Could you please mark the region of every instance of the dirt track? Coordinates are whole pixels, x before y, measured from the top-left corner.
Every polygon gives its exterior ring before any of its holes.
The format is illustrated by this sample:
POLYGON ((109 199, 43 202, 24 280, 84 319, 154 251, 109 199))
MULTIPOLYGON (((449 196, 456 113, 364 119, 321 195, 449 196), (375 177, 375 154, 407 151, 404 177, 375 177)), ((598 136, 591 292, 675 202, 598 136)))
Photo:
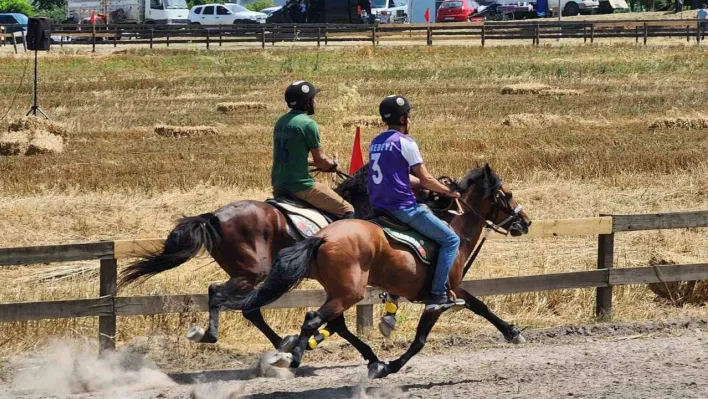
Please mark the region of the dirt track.
MULTIPOLYGON (((398 398, 452 398, 456 397, 551 398, 567 397, 588 398, 668 398, 708 398, 708 382, 705 378, 708 365, 708 323, 706 319, 667 323, 648 323, 625 325, 609 324, 530 331, 526 333, 529 342, 524 345, 494 344, 490 347, 480 349, 480 342, 486 339, 449 339, 457 342, 437 355, 421 355, 415 358, 398 374, 383 380, 370 381, 365 378, 366 370, 362 362, 313 364, 299 369, 293 379, 254 378, 254 371, 249 369, 173 375, 173 379, 183 385, 132 392, 119 391, 59 396, 63 398, 123 398, 146 399, 188 398, 194 393, 196 398, 234 398, 238 397, 263 398, 398 398)), ((5 390, 1 395, 31 399, 52 397, 5 390)))

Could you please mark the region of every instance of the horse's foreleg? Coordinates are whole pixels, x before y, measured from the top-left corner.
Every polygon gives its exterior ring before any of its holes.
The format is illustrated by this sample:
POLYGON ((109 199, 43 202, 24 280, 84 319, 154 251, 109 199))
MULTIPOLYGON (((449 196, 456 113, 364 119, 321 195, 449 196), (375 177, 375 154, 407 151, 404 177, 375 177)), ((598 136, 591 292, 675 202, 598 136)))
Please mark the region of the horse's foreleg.
POLYGON ((244 311, 243 316, 255 326, 266 336, 277 350, 281 344, 283 340, 265 321, 261 312, 260 309, 253 309, 255 310, 244 311))
POLYGON ((474 313, 483 317, 495 326, 503 335, 507 342, 511 342, 515 344, 525 343, 525 339, 521 334, 521 332, 518 327, 505 321, 497 316, 489 309, 487 305, 464 289, 458 288, 456 291, 457 295, 461 297, 465 300, 465 306, 474 313))
POLYGON ((396 373, 414 356, 424 347, 430 332, 440 316, 446 310, 437 310, 435 311, 424 311, 418 325, 415 338, 408 350, 399 358, 387 364, 383 362, 377 362, 369 364, 369 378, 382 378, 392 373, 396 373))
POLYGON ((344 339, 354 346, 369 364, 379 362, 378 358, 370 347, 351 332, 346 325, 343 313, 342 314, 328 323, 327 328, 331 332, 339 334, 344 339))

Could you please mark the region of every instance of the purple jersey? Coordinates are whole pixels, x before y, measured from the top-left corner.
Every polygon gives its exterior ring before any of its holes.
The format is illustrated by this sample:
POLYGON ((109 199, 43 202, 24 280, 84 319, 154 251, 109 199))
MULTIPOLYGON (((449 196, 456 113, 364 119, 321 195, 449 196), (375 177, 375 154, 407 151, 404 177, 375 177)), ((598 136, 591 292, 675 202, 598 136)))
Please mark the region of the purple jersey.
POLYGON ((395 130, 389 130, 375 137, 371 143, 369 149, 370 156, 368 186, 370 201, 373 207, 388 210, 410 209, 416 205, 415 197, 410 184, 409 172, 412 167, 424 163, 415 140, 395 130))

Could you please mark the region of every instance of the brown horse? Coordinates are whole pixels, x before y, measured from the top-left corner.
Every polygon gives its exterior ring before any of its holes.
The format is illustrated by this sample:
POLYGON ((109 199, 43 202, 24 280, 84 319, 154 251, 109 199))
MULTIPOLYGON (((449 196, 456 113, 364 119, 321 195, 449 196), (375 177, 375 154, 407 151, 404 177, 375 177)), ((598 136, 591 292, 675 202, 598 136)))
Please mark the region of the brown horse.
MULTIPOLYGON (((348 331, 342 313, 364 298, 367 285, 379 287, 395 295, 404 297, 412 301, 421 301, 429 288, 430 282, 427 266, 419 261, 407 248, 389 241, 380 227, 374 223, 358 220, 345 220, 333 223, 314 236, 280 252, 269 275, 263 283, 247 296, 229 299, 228 307, 247 310, 259 308, 273 301, 292 288, 304 277, 315 279, 321 283, 327 294, 326 303, 316 311, 308 312, 296 343, 290 348, 281 348, 292 354, 292 367, 299 366, 309 338, 324 324, 354 345, 369 363, 369 376, 382 377, 400 370, 408 360, 423 348, 430 331, 444 310, 429 310, 424 312, 419 322, 415 339, 408 351, 400 358, 389 363, 381 362, 368 346, 348 331)), ((491 227, 498 232, 503 229, 516 236, 527 233, 531 222, 503 183, 488 166, 470 172, 457 187, 462 195, 460 201, 468 211, 461 215, 446 215, 447 220, 462 240, 459 252, 449 276, 450 287, 457 296, 465 300, 467 307, 479 306, 477 299, 459 286, 463 277, 466 261, 471 255, 484 228, 491 227)))
MULTIPOLYGON (((141 255, 140 260, 130 265, 121 272, 119 287, 125 287, 135 283, 140 283, 157 274, 175 268, 195 257, 204 249, 230 277, 224 284, 213 284, 209 286, 209 326, 206 332, 193 329, 187 334, 191 339, 204 343, 215 343, 218 339, 219 313, 225 299, 234 295, 246 295, 269 274, 273 260, 279 251, 295 244, 296 238, 289 233, 288 223, 284 215, 273 206, 261 201, 244 200, 229 204, 213 212, 182 218, 168 236, 162 248, 141 255)), ((365 186, 367 168, 361 168, 360 172, 339 184, 335 190, 354 206, 357 218, 367 218, 372 215, 365 186)), ((244 317, 258 328, 276 348, 280 346, 282 339, 264 320, 260 308, 243 312, 244 317)))

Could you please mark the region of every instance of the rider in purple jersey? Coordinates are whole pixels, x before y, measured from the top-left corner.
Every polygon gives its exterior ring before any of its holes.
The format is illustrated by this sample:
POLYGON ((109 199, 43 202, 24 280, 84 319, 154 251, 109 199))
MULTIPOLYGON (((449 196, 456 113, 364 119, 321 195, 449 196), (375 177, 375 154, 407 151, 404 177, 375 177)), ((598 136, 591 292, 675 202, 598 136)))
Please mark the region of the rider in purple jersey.
POLYGON ((436 180, 428 171, 424 164, 417 143, 410 137, 409 116, 412 105, 403 97, 394 95, 385 98, 380 105, 379 110, 383 120, 390 128, 373 139, 369 147, 370 155, 368 185, 370 200, 373 207, 385 210, 423 235, 437 242, 440 247, 432 284, 431 293, 426 300, 426 310, 437 310, 463 304, 462 300, 454 300, 448 296, 446 284, 450 270, 456 257, 460 241, 456 233, 426 207, 417 203, 411 185, 410 171, 419 181, 419 185, 423 188, 458 199, 461 195, 436 180))

